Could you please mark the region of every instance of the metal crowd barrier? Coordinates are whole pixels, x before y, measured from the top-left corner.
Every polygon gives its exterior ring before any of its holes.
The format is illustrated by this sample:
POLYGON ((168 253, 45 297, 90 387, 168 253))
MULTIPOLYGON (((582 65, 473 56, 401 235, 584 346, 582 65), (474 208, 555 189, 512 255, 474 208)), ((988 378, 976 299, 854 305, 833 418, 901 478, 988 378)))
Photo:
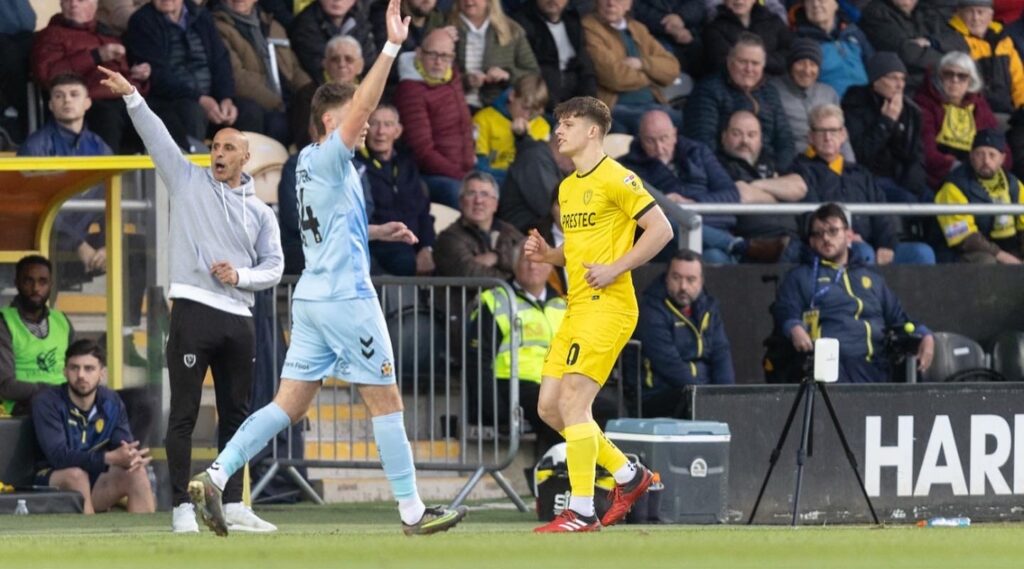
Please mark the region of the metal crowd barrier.
MULTIPOLYGON (((491 288, 502 289, 510 300, 516 297, 508 282, 492 278, 439 278, 377 277, 373 279, 388 326, 395 357, 393 367, 405 404, 406 426, 417 470, 469 473, 468 479, 452 501, 452 506, 462 503, 484 476, 489 474, 522 512, 528 509, 501 472, 512 463, 519 449, 522 426, 518 381, 500 381, 484 375, 485 362, 493 362, 498 347, 496 323, 485 328, 480 320, 471 318, 480 293, 491 288), (491 340, 489 354, 473 347, 489 335, 491 340), (499 384, 507 384, 507 402, 499 396, 499 384)), ((369 412, 360 402, 356 386, 345 382, 343 378, 328 378, 313 403, 305 421, 303 453, 296 456, 291 428, 272 441, 268 470, 251 490, 256 498, 281 470, 314 502, 324 503, 298 471, 299 467, 361 469, 380 469, 369 412)), ((275 336, 290 328, 290 309, 296 278, 286 278, 278 288, 273 312, 275 336), (282 301, 287 302, 287 310, 280 310, 282 301)), ((519 345, 521 332, 514 301, 510 303, 511 345, 519 345)), ((518 378, 518 353, 511 349, 511 377, 518 378)), ((283 360, 274 343, 274 362, 283 360)), ((352 357, 359 357, 359 346, 352 349, 352 357)))
MULTIPOLYGON (((679 247, 699 251, 703 248, 701 230, 703 215, 796 215, 812 212, 823 204, 817 203, 786 203, 764 204, 716 203, 696 203, 680 205, 670 201, 654 189, 652 194, 669 217, 681 227, 679 238, 679 247)), ((892 203, 840 203, 850 215, 891 215, 921 217, 964 214, 977 215, 998 215, 1003 214, 1024 215, 1024 204, 945 204, 923 203, 914 204, 892 203)))

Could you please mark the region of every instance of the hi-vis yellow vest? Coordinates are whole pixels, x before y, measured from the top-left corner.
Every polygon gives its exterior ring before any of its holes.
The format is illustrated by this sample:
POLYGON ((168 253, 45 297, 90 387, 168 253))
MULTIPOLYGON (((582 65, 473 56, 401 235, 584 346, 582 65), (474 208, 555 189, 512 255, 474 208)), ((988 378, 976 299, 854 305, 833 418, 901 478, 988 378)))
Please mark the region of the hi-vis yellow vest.
MULTIPOLYGON (((31 383, 62 384, 66 381, 63 373, 65 356, 70 332, 70 323, 64 314, 56 310, 50 310, 48 318, 48 334, 46 338, 38 338, 32 334, 22 320, 15 307, 6 307, 0 310, 0 315, 4 320, 10 332, 15 366, 15 376, 17 380, 31 383)), ((15 403, 8 401, 0 401, 9 414, 13 408, 15 403)))
MULTIPOLYGON (((567 308, 566 299, 559 297, 549 297, 541 308, 522 297, 515 296, 517 324, 519 328, 518 363, 518 373, 520 381, 541 382, 543 363, 554 336, 560 326, 567 308)), ((495 356, 494 369, 496 378, 508 380, 511 375, 511 335, 510 304, 504 289, 492 289, 481 293, 480 302, 492 312, 497 327, 501 334, 501 343, 495 356)))

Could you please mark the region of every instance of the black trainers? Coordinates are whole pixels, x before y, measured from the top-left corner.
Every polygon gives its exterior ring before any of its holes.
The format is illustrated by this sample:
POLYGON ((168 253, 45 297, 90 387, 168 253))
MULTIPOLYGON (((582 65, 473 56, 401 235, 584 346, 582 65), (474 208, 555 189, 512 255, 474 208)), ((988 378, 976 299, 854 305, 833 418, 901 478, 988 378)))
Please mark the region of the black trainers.
POLYGON ((410 525, 402 523, 403 532, 408 536, 417 535, 427 535, 440 532, 444 532, 458 524, 468 514, 468 508, 465 506, 461 506, 451 509, 441 506, 428 507, 421 518, 417 523, 410 525))
POLYGON ((228 531, 222 501, 222 491, 215 485, 207 472, 203 471, 192 478, 188 486, 188 492, 197 512, 206 526, 218 536, 227 537, 228 531))

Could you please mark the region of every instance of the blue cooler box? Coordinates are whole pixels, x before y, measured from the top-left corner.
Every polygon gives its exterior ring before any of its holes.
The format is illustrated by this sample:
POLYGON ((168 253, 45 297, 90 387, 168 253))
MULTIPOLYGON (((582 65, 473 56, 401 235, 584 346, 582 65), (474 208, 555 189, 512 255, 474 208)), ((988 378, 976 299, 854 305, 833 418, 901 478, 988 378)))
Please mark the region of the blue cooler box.
POLYGON ((650 419, 636 419, 628 418, 609 421, 604 432, 624 453, 637 455, 643 464, 660 475, 664 488, 661 493, 656 518, 662 523, 707 524, 725 522, 728 488, 729 447, 731 436, 728 424, 705 421, 692 421, 662 418, 650 419))

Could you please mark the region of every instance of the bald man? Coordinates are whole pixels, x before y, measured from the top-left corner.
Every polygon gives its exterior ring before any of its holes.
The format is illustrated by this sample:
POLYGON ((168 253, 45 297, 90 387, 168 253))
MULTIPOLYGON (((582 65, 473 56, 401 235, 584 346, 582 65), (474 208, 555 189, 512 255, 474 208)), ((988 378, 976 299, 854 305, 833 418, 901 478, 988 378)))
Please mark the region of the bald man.
MULTIPOLYGON (((107 77, 101 83, 125 99, 129 115, 170 194, 170 297, 174 302, 166 351, 171 395, 166 447, 173 494, 173 531, 180 533, 199 532, 193 505, 189 502, 187 487, 191 473, 191 439, 200 406, 202 384, 208 368, 212 368, 218 417, 218 445, 222 448, 247 416, 254 357, 253 292, 275 286, 282 276, 284 261, 276 218, 272 210, 255 196, 252 178, 241 170, 250 157, 247 137, 233 127, 218 131, 212 143, 210 168, 200 168, 185 158, 159 118, 152 112, 136 89, 119 73, 99 68, 107 77)), ((225 516, 232 531, 273 531, 277 528, 257 517, 241 503, 242 478, 240 469, 224 489, 225 516)))

